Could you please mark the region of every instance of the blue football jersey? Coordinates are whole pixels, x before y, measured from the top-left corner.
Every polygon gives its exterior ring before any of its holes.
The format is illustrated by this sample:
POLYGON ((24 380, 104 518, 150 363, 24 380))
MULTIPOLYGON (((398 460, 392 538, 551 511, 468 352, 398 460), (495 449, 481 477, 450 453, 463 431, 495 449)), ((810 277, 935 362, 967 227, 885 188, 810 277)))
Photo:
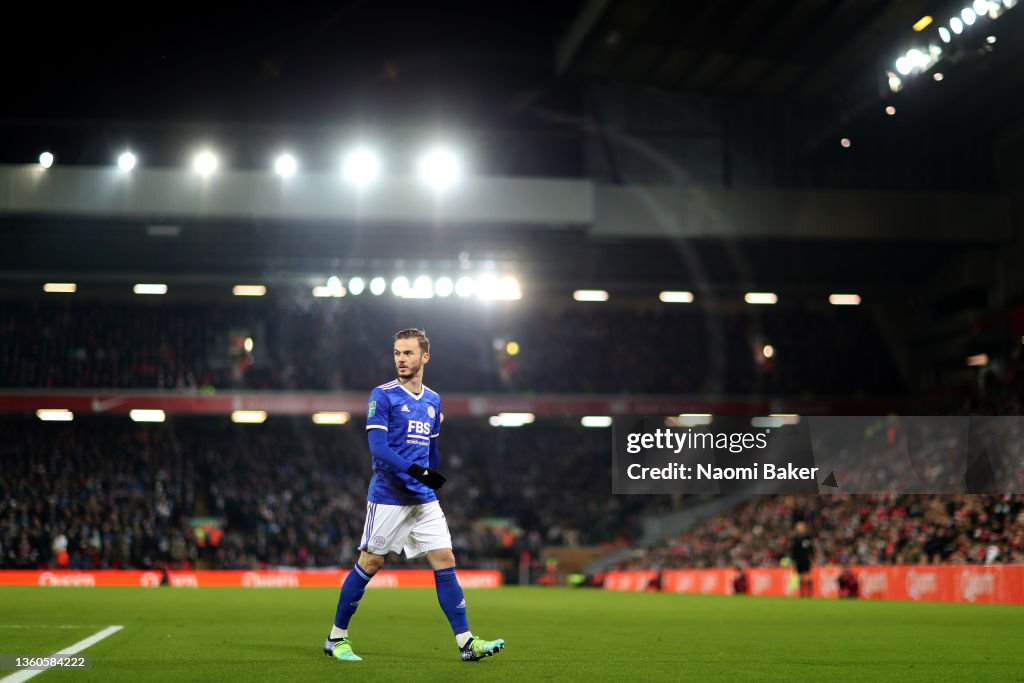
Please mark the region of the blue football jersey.
MULTIPOLYGON (((399 455, 412 463, 428 468, 430 440, 438 437, 441 423, 441 403, 439 395, 424 385, 419 394, 414 394, 395 380, 377 387, 371 392, 367 413, 367 429, 386 429, 388 445, 399 455)), ((373 458, 374 475, 371 480, 367 497, 369 502, 392 505, 417 505, 437 500, 434 491, 386 462, 373 458)))

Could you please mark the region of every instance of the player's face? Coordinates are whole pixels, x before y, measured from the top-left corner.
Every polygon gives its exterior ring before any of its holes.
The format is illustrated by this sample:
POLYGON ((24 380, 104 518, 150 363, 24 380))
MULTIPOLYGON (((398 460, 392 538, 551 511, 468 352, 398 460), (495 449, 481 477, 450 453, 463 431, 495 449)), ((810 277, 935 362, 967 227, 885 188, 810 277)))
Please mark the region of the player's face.
POLYGON ((429 359, 429 354, 421 351, 418 340, 414 339, 401 339, 395 341, 394 350, 394 358, 399 378, 407 378, 414 377, 421 372, 423 366, 429 359))

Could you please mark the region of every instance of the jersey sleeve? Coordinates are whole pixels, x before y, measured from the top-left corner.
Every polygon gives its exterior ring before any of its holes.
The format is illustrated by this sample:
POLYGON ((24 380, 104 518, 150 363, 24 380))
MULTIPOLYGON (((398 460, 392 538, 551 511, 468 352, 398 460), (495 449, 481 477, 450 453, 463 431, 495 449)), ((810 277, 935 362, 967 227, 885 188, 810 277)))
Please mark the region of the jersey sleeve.
POLYGON ((367 410, 367 419, 366 430, 379 429, 388 430, 390 414, 390 402, 386 393, 379 388, 375 388, 371 393, 367 410))
POLYGON ((430 438, 435 439, 439 436, 442 422, 443 422, 443 416, 441 410, 441 400, 438 396, 438 404, 431 431, 430 438))

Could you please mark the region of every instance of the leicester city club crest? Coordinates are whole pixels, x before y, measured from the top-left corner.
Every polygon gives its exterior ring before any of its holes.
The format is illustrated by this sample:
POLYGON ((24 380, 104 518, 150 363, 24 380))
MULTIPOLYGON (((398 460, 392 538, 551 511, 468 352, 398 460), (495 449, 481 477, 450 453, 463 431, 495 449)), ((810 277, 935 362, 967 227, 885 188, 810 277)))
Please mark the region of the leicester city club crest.
POLYGON ((427 411, 430 418, 434 418, 436 416, 436 412, 433 406, 428 406, 427 411))

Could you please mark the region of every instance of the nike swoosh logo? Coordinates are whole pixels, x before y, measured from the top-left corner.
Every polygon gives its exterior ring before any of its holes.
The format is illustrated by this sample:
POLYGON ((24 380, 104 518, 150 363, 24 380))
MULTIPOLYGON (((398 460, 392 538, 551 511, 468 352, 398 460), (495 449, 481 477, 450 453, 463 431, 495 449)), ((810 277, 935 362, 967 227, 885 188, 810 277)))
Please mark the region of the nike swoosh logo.
POLYGON ((93 412, 103 412, 125 401, 123 397, 115 397, 111 399, 103 400, 93 397, 91 401, 91 408, 93 412))

